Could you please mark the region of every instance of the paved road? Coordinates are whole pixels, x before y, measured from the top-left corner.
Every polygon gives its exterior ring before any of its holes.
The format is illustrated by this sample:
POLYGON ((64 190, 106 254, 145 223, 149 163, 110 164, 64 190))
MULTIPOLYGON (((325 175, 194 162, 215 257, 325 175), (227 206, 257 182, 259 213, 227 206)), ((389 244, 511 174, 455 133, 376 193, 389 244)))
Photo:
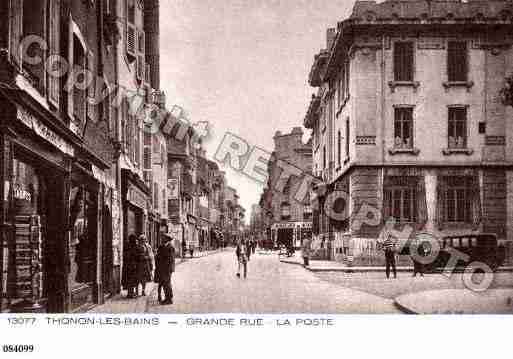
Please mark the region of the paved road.
MULTIPOLYGON (((387 280, 384 273, 352 273, 328 272, 324 273, 318 272, 315 277, 332 284, 361 291, 382 297, 392 299, 405 294, 433 290, 462 289, 466 289, 462 277, 462 273, 455 273, 449 278, 441 274, 427 274, 423 277, 418 276, 414 278, 411 273, 398 273, 398 278, 387 280)), ((509 289, 513 288, 513 273, 495 273, 493 282, 489 289, 505 288, 509 289)), ((480 282, 476 276, 476 282, 480 282)))
POLYGON ((250 259, 247 280, 235 277, 236 268, 234 251, 228 251, 206 257, 192 260, 178 266, 173 278, 174 300, 175 304, 163 306, 158 304, 155 297, 151 299, 148 313, 258 313, 271 314, 290 313, 334 314, 399 313, 392 300, 324 281, 299 266, 280 263, 277 254, 267 255, 257 253, 250 259))

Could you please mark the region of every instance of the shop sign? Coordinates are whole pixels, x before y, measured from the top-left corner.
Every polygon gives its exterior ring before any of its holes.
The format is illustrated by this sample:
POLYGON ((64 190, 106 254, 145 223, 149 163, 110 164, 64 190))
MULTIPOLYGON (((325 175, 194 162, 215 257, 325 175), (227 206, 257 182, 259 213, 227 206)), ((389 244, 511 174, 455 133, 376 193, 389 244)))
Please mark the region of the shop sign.
POLYGON ((179 198, 179 183, 177 178, 170 178, 172 179, 168 179, 169 197, 169 199, 175 200, 179 198))
POLYGON ((297 227, 304 228, 312 228, 312 223, 310 222, 299 222, 293 223, 295 222, 291 223, 275 223, 272 227, 272 229, 283 229, 287 228, 289 229, 293 229, 297 227))
POLYGON ((16 186, 13 186, 13 196, 15 199, 28 201, 30 202, 32 198, 32 197, 31 193, 23 189, 18 185, 14 185, 16 186))
POLYGON ((74 156, 74 150, 72 146, 63 139, 34 116, 24 109, 18 106, 17 111, 17 118, 28 127, 34 130, 37 135, 45 140, 50 143, 62 152, 70 156, 74 156))
POLYGON ((127 194, 127 201, 128 201, 134 205, 142 209, 146 209, 146 205, 147 203, 145 194, 137 188, 132 185, 128 187, 127 194))
POLYGON ((114 183, 114 181, 111 176, 110 176, 104 171, 93 165, 92 164, 92 169, 93 177, 99 182, 103 184, 107 187, 114 189, 116 187, 114 183))

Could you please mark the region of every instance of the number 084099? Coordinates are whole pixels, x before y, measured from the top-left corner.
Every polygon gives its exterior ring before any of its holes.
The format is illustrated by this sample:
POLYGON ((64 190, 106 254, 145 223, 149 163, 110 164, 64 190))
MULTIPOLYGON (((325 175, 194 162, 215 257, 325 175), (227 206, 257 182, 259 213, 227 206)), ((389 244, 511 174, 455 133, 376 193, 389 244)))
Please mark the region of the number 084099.
POLYGON ((2 345, 2 351, 5 353, 29 353, 34 351, 34 345, 13 345, 5 344, 7 345, 2 345))

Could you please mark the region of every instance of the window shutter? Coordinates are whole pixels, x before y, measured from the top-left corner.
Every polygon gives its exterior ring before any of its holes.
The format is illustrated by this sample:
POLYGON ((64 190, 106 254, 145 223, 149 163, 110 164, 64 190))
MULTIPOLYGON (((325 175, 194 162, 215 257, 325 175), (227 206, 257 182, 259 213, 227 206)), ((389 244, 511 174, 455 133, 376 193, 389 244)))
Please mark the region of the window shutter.
POLYGON ((87 109, 87 117, 90 119, 96 119, 96 107, 89 103, 89 98, 94 99, 95 95, 96 81, 97 76, 95 70, 96 67, 94 61, 95 57, 92 51, 87 53, 86 62, 87 60, 86 69, 91 77, 91 81, 87 89, 86 93, 87 99, 86 103, 87 109))
POLYGON ((126 41, 126 53, 134 58, 136 58, 137 49, 136 47, 136 43, 137 31, 134 23, 127 22, 126 41))
POLYGON ((23 29, 22 30, 23 22, 22 24, 23 10, 23 0, 10 0, 10 4, 9 15, 10 22, 9 51, 11 59, 15 65, 21 68, 21 53, 19 50, 19 46, 23 29))
MULTIPOLYGON (((72 67, 74 63, 74 43, 73 24, 70 17, 68 21, 67 27, 68 41, 67 40, 68 46, 68 62, 72 67)), ((71 120, 74 116, 74 112, 73 114, 74 108, 74 90, 72 90, 67 92, 67 114, 71 120)), ((71 77, 71 72, 68 72, 68 79, 70 75, 71 77)))
MULTIPOLYGON (((61 23, 60 21, 61 17, 60 12, 61 4, 61 0, 51 0, 50 5, 50 14, 49 19, 50 23, 49 25, 50 29, 49 44, 49 52, 50 56, 56 55, 60 55, 60 35, 61 23)), ((59 107, 60 78, 56 76, 48 76, 48 95, 50 102, 58 108, 59 107)), ((57 67, 59 65, 56 63, 57 67)))

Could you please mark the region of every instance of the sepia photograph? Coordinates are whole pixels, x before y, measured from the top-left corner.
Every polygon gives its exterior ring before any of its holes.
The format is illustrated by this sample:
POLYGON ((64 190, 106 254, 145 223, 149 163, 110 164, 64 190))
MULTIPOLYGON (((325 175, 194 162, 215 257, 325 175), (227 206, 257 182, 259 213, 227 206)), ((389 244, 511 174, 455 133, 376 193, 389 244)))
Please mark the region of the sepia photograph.
MULTIPOLYGON (((11 326, 44 319, 44 325, 89 324, 108 313, 111 325, 158 325, 166 315, 187 315, 165 325, 230 326, 232 315, 250 315, 237 320, 240 325, 264 326, 266 315, 281 315, 272 326, 331 326, 330 315, 513 315, 513 1, 507 0, 310 0, 1 0, 0 5, 0 201, 0 312, 11 326)), ((33 350, 4 344, 3 352, 33 350)))

